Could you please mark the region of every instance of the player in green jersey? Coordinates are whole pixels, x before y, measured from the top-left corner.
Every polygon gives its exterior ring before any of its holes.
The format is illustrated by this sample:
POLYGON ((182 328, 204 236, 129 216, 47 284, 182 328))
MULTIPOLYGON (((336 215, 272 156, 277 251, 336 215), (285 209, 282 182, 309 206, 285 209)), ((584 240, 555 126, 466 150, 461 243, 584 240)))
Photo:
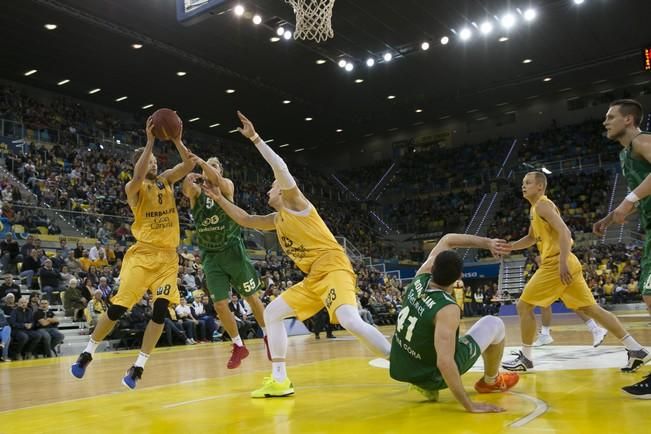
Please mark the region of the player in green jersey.
MULTIPOLYGON (((624 176, 631 191, 615 210, 594 224, 593 230, 596 235, 603 236, 608 226, 613 223, 624 224, 627 216, 631 214, 637 209, 640 214, 641 225, 646 235, 640 273, 639 284, 640 291, 651 314, 651 160, 651 133, 642 131, 640 127, 643 119, 643 107, 637 100, 623 99, 611 103, 603 123, 608 138, 619 142, 623 148, 620 152, 620 162, 624 176)), ((651 375, 648 375, 644 380, 634 385, 623 388, 624 392, 639 398, 651 399, 651 375)))
MULTIPOLYGON (((241 227, 228 216, 220 206, 202 192, 200 184, 206 181, 218 186, 228 200, 232 202, 234 195, 234 184, 230 179, 223 177, 223 171, 220 161, 215 157, 205 161, 195 155, 191 155, 191 160, 203 169, 202 175, 195 173, 188 175, 183 184, 183 194, 190 199, 192 215, 196 226, 195 237, 201 251, 202 261, 208 288, 213 297, 215 309, 223 326, 233 341, 232 354, 226 366, 230 369, 237 368, 249 353, 239 334, 236 318, 229 308, 229 291, 231 287, 244 298, 251 307, 256 320, 264 332, 264 306, 257 295, 261 282, 258 274, 246 253, 241 234, 241 227)), ((264 335, 264 343, 268 344, 264 335)))
POLYGON ((505 332, 504 324, 500 318, 486 315, 473 325, 465 336, 459 337, 460 309, 452 295, 454 282, 462 275, 463 261, 452 249, 463 247, 488 249, 495 255, 507 254, 511 249, 506 241, 469 235, 447 234, 434 247, 425 263, 418 270, 414 279, 404 290, 403 307, 399 314, 391 348, 390 363, 390 374, 393 379, 410 383, 429 400, 437 400, 439 390, 448 388, 467 411, 475 413, 500 412, 505 409, 490 404, 471 401, 462 384, 461 375, 469 370, 481 355, 484 361, 484 376, 474 385, 478 393, 504 392, 514 386, 520 377, 515 373, 499 373, 499 365, 503 355, 505 332))

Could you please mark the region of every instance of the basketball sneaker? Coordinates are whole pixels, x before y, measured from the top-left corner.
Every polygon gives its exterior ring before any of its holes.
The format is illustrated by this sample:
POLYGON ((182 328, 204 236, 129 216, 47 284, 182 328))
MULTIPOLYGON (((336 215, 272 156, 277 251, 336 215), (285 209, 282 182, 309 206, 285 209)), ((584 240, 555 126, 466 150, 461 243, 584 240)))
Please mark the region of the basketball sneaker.
POLYGON ((475 390, 479 393, 486 393, 503 392, 509 390, 517 384, 519 380, 519 375, 514 372, 509 372, 507 373, 499 373, 495 383, 491 384, 486 383, 484 377, 477 381, 474 386, 475 390))
POLYGON ((599 327, 592 332, 593 338, 593 347, 598 347, 604 342, 606 335, 607 337, 608 332, 606 329, 599 327))
POLYGON ((630 386, 623 387, 622 390, 624 393, 629 395, 635 398, 642 399, 651 399, 651 374, 649 374, 641 381, 637 383, 630 386))
POLYGON ((439 397, 439 390, 435 390, 427 389, 422 388, 413 384, 410 384, 410 389, 414 389, 420 393, 429 401, 435 402, 438 401, 439 397))
POLYGON ((551 335, 547 334, 539 334, 536 340, 532 345, 532 346, 536 347, 540 347, 546 345, 548 345, 554 342, 554 340, 551 335))
POLYGON ((624 367, 620 370, 627 373, 636 371, 642 366, 651 360, 651 354, 644 348, 636 351, 627 350, 628 360, 628 364, 624 367))
POLYGON ((227 364, 227 369, 234 369, 240 366, 242 360, 248 357, 249 353, 248 349, 244 346, 239 346, 233 343, 232 347, 232 351, 231 356, 227 364))
POLYGON ((122 385, 132 390, 136 388, 137 382, 141 379, 144 369, 141 367, 132 366, 126 373, 122 380, 122 385))
POLYGON ((266 354, 269 361, 272 361, 272 356, 271 358, 270 350, 269 346, 268 339, 267 335, 264 335, 263 340, 266 351, 266 354))
POLYGON ((82 379, 85 373, 85 371, 88 365, 92 360, 92 355, 87 352, 82 352, 75 363, 71 366, 70 371, 71 375, 78 379, 82 379))
POLYGON ((293 385, 288 377, 282 383, 277 381, 272 377, 265 377, 263 383, 262 387, 252 392, 250 397, 254 398, 284 397, 294 394, 294 390, 293 385))
POLYGON ((518 351, 518 355, 514 360, 502 362, 502 367, 509 371, 516 371, 525 372, 528 370, 533 368, 533 362, 526 357, 522 352, 523 351, 518 351))

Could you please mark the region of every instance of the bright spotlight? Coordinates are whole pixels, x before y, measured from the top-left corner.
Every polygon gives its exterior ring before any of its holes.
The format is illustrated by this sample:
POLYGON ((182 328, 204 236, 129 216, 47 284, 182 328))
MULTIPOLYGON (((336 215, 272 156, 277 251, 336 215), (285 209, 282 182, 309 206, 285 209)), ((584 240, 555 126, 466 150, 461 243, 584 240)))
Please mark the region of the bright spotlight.
POLYGON ((385 53, 383 57, 383 58, 385 62, 389 62, 391 61, 393 57, 391 53, 385 53))
POLYGON ((430 47, 430 46, 429 42, 426 41, 421 44, 421 49, 424 51, 428 50, 430 47))
POLYGON ((487 35, 492 32, 493 28, 493 24, 487 20, 480 25, 480 31, 483 35, 487 35))
POLYGON ((372 58, 368 58, 366 61, 366 65, 369 67, 373 67, 375 63, 375 60, 372 58))
POLYGON ((460 31, 459 36, 462 41, 465 41, 469 40, 472 36, 472 31, 468 28, 464 28, 460 31))
POLYGON ((261 24, 262 20, 262 17, 259 15, 254 15, 254 18, 253 16, 252 20, 255 25, 257 25, 261 24))
POLYGON ((444 36, 440 39, 440 43, 443 45, 447 45, 449 42, 449 37, 445 36, 444 36))
POLYGON ((582 4, 583 2, 584 4, 584 0, 574 0, 574 3, 578 5, 582 4))
POLYGON ((535 9, 531 8, 530 8, 526 10, 525 11, 523 15, 525 20, 529 22, 533 21, 537 16, 537 12, 535 9))
POLYGON ((243 6, 241 5, 236 5, 234 9, 234 12, 236 16, 241 16, 244 14, 245 10, 243 6))
POLYGON ((342 68, 346 67, 347 63, 346 60, 342 59, 338 61, 338 65, 341 69, 342 68))
POLYGON ((349 72, 351 72, 354 68, 354 64, 350 62, 347 62, 345 66, 345 70, 349 72))
POLYGON ((286 40, 288 40, 292 38, 292 32, 289 30, 288 30, 283 34, 283 38, 286 40))
POLYGON ((284 26, 283 28, 282 26, 277 28, 276 33, 279 36, 283 36, 285 32, 284 26))
POLYGON ((513 27, 514 26, 516 21, 516 17, 512 14, 510 13, 506 13, 501 19, 501 24, 505 29, 509 29, 513 27))

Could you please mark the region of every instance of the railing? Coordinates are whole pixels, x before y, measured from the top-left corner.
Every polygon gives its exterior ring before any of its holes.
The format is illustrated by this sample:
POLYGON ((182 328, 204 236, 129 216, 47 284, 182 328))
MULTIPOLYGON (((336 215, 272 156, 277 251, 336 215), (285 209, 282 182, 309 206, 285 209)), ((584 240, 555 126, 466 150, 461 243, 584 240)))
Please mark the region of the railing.
POLYGON ((545 168, 553 173, 561 173, 571 171, 583 170, 595 168, 605 168, 619 164, 614 160, 612 154, 591 154, 593 155, 581 156, 558 160, 547 161, 543 160, 529 161, 523 164, 515 170, 518 173, 523 173, 532 170, 545 168))

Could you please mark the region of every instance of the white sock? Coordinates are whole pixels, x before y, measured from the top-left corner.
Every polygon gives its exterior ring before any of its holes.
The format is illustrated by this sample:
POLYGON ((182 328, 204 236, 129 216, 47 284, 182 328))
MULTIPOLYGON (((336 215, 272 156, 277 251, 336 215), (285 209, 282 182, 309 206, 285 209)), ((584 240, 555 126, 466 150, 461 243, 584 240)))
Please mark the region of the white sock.
POLYGON ((238 335, 234 337, 232 337, 232 342, 239 347, 243 347, 244 345, 240 336, 238 335))
POLYGON ((97 342, 90 338, 88 343, 85 349, 84 348, 84 352, 87 352, 91 354, 94 354, 100 342, 97 342))
POLYGON ((550 328, 546 326, 542 325, 541 328, 540 334, 543 335, 549 336, 550 334, 550 328))
POLYGON ((149 355, 142 352, 140 352, 134 366, 139 367, 144 367, 149 357, 149 355))
POLYGON ((587 320, 585 323, 588 329, 592 332, 593 332, 597 331, 599 327, 596 322, 592 319, 587 320))
POLYGON ((628 334, 621 339, 620 340, 627 350, 633 351, 637 351, 642 349, 643 348, 633 337, 628 334))
POLYGON ((278 382, 283 382, 285 381, 287 377, 286 368, 286 364, 283 360, 283 362, 272 362, 272 375, 274 379, 278 382))
POLYGON ((533 361, 532 353, 533 347, 534 346, 528 345, 524 345, 524 343, 521 349, 521 350, 524 356, 531 361, 533 361))
POLYGON ((485 383, 490 385, 495 384, 498 376, 498 374, 494 375, 496 376, 492 376, 484 375, 484 381, 485 383))

